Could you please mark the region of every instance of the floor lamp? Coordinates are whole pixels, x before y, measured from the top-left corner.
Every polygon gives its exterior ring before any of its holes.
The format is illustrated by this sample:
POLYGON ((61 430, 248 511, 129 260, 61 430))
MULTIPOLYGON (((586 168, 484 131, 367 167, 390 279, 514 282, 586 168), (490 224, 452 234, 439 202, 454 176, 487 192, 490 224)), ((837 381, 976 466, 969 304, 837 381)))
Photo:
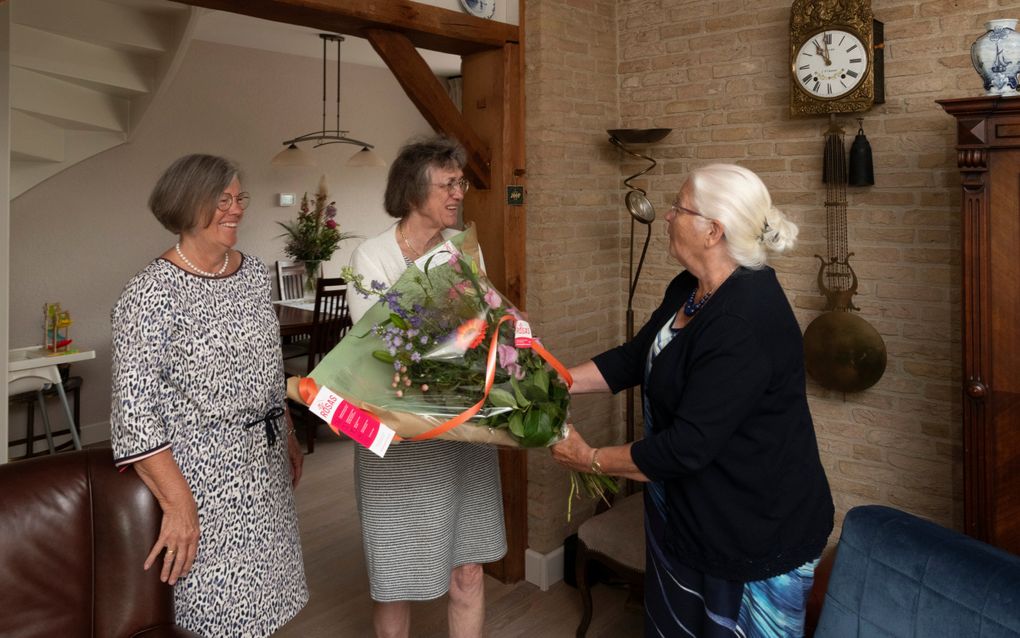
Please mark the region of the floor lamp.
MULTIPOLYGON (((630 156, 648 161, 650 165, 625 179, 623 183, 629 189, 625 197, 625 203, 631 219, 629 245, 628 298, 626 312, 626 338, 628 342, 634 337, 634 323, 633 300, 650 239, 651 225, 655 218, 654 207, 648 199, 646 191, 629 183, 633 180, 652 170, 658 163, 652 158, 629 149, 626 145, 648 144, 658 142, 672 131, 667 128, 655 128, 651 129, 608 129, 609 142, 630 156), (646 235, 636 268, 634 262, 635 223, 642 223, 646 228, 646 235)), ((626 441, 634 441, 635 435, 634 390, 629 387, 626 392, 626 441)))

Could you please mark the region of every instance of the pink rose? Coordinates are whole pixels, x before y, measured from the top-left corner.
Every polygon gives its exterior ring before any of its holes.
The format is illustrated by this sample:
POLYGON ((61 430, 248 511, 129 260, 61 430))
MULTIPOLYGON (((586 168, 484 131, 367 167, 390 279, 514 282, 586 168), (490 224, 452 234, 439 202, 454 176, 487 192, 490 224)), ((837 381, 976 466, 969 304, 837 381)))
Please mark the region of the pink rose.
POLYGON ((495 309, 499 308, 502 304, 502 300, 499 294, 493 288, 489 288, 485 294, 483 298, 486 303, 490 308, 495 309))
POLYGON ((338 226, 337 225, 334 219, 327 219, 325 222, 325 226, 330 229, 334 229, 338 226))
POLYGON ((462 268, 460 264, 459 256, 456 254, 451 254, 448 263, 453 269, 456 273, 462 273, 462 268))

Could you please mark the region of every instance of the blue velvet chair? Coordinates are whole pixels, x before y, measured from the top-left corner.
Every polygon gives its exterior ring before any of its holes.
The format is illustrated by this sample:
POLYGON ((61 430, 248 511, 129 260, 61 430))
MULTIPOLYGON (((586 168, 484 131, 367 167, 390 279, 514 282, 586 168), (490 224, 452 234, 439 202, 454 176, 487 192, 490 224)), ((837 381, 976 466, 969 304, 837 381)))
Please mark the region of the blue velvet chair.
POLYGON ((989 638, 1020 637, 1020 557, 899 510, 875 505, 852 508, 845 519, 815 636, 824 638, 861 637, 989 638))

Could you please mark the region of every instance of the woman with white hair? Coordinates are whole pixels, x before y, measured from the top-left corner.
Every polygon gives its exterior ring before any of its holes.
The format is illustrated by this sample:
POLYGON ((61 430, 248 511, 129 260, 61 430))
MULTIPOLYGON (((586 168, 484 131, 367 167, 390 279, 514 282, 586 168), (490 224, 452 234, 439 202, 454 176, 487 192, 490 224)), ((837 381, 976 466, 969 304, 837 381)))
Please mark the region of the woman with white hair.
POLYGON ((570 468, 625 477, 645 483, 646 570, 645 593, 645 636, 800 636, 815 566, 833 526, 833 501, 820 459, 806 396, 802 335, 774 271, 766 265, 768 253, 788 251, 795 243, 798 228, 773 206, 767 188, 753 172, 738 166, 717 164, 692 171, 666 216, 670 255, 685 269, 668 285, 663 301, 633 340, 572 369, 574 393, 616 391, 642 385, 644 437, 635 443, 592 449, 575 430, 553 449, 554 458, 570 468))

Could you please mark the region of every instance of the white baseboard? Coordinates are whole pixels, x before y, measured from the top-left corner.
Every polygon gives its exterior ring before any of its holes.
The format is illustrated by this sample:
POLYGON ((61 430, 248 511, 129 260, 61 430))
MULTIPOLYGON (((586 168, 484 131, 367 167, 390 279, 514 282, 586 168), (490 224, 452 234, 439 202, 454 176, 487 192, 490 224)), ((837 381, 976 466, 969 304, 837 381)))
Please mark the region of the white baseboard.
POLYGON ((537 586, 543 591, 547 591, 554 584, 563 579, 564 567, 564 547, 560 546, 547 554, 543 554, 527 548, 525 555, 525 580, 537 586))

